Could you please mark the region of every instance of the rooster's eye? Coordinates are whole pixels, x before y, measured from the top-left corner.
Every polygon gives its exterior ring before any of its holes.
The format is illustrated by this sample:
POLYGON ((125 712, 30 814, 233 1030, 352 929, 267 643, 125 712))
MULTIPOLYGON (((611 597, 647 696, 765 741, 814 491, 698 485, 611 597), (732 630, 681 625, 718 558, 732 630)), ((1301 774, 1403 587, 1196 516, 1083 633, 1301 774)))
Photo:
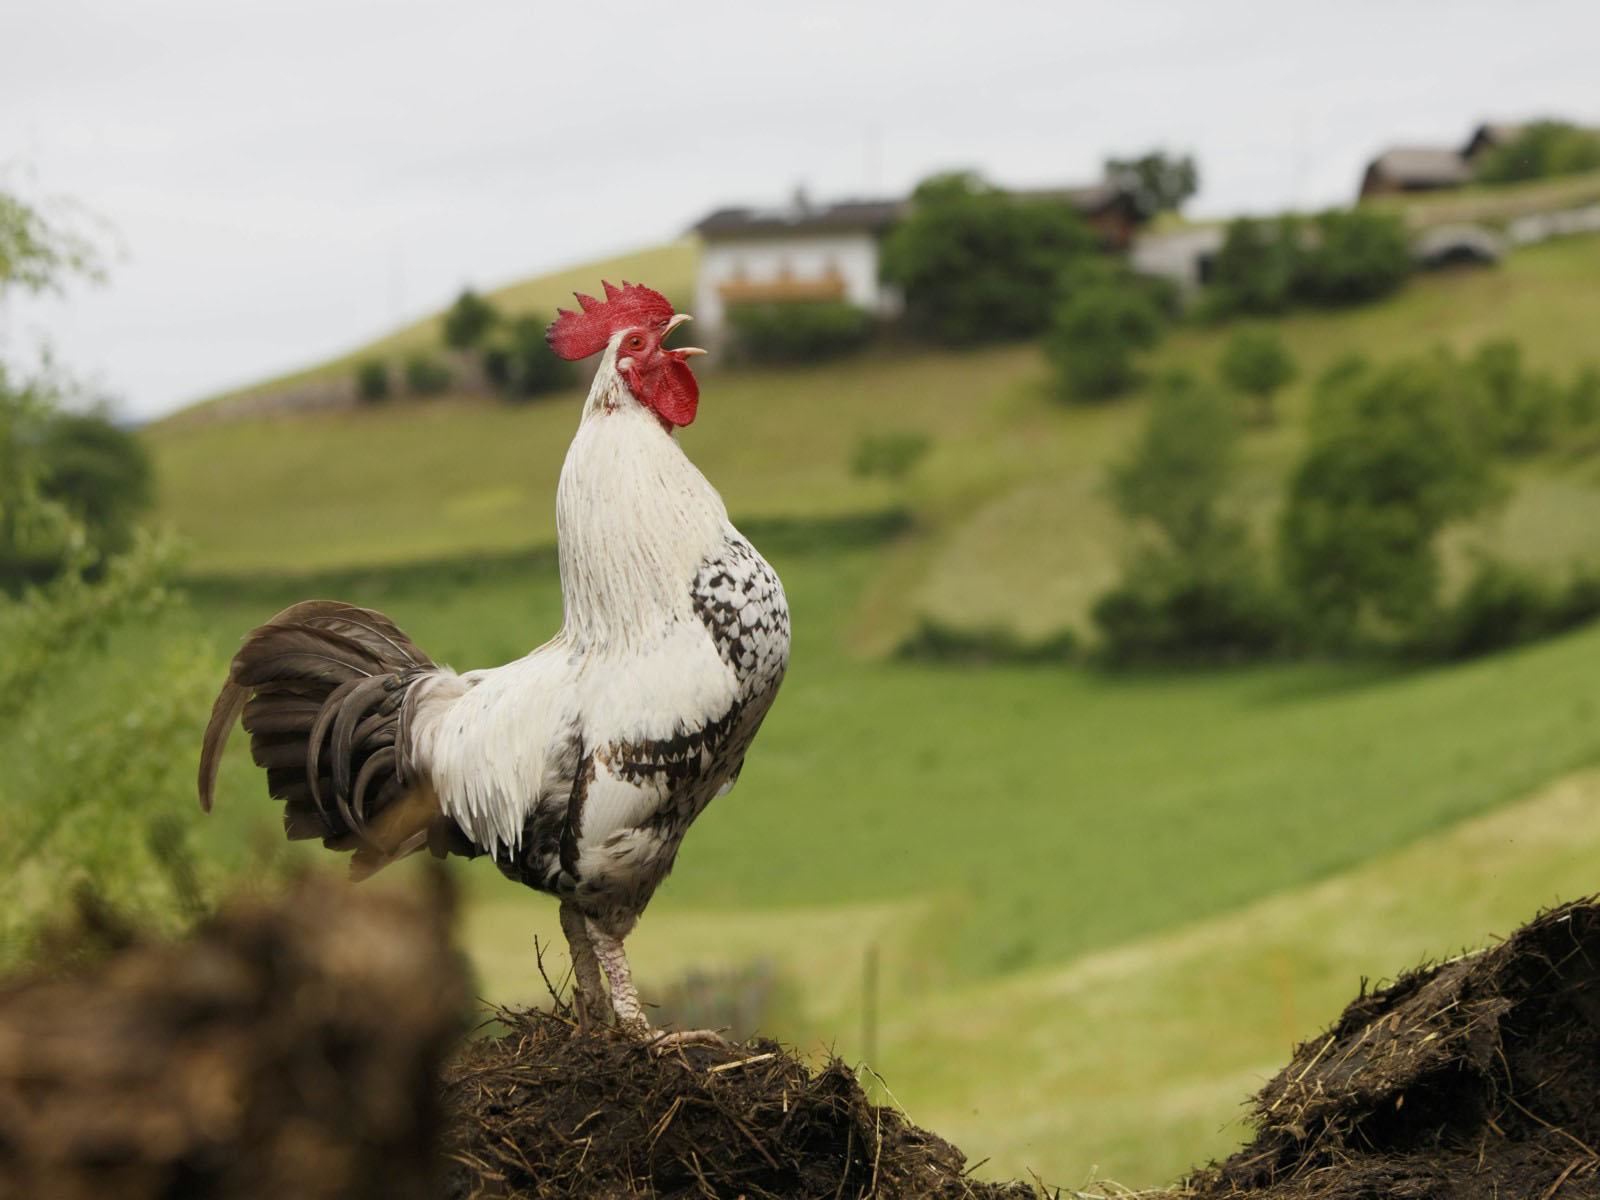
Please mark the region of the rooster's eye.
POLYGON ((636 351, 643 348, 644 344, 644 340, 641 335, 635 334, 627 339, 626 345, 627 349, 636 351))

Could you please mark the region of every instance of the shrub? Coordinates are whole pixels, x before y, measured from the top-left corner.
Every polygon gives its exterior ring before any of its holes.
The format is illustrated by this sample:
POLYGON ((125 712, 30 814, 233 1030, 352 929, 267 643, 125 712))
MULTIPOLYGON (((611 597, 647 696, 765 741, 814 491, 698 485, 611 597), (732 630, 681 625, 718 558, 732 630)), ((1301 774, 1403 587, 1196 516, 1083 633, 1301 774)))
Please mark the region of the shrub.
POLYGON ((1232 313, 1275 314, 1287 310, 1292 302, 1298 265, 1301 230, 1299 222, 1288 217, 1273 221, 1239 217, 1228 225, 1223 243, 1215 259, 1207 307, 1211 315, 1224 316, 1232 313))
POLYGON ((1159 338, 1163 323, 1161 312, 1146 292, 1121 283, 1098 283, 1074 289, 1056 310, 1054 323, 1045 341, 1045 350, 1056 369, 1059 389, 1066 397, 1082 401, 1104 400, 1124 392, 1139 378, 1134 362, 1137 351, 1151 347, 1159 338))
POLYGON ((859 439, 852 455, 850 466, 852 474, 860 478, 881 477, 897 481, 905 478, 925 456, 931 445, 931 438, 920 432, 902 431, 873 435, 865 435, 859 439))
POLYGON ((1600 369, 1591 364, 1580 371, 1574 380, 1567 394, 1566 403, 1566 417, 1569 424, 1576 429, 1589 429, 1600 423, 1600 369))
POLYGON ((573 366, 555 355, 546 342, 544 326, 535 318, 524 316, 512 321, 502 336, 485 351, 484 366, 486 377, 512 400, 523 400, 558 390, 568 385, 575 377, 573 366))
POLYGON ((499 315, 494 306, 469 289, 464 289, 444 316, 442 333, 444 344, 451 349, 464 350, 479 345, 499 320, 499 315))
POLYGON ((753 362, 804 363, 839 357, 857 351, 867 343, 873 333, 874 320, 866 310, 844 302, 827 301, 733 305, 726 315, 734 336, 733 349, 736 356, 753 362))
POLYGON ((1219 663, 1259 658, 1276 652, 1287 643, 1287 622, 1281 601, 1264 580, 1246 545, 1239 540, 1231 552, 1201 563, 1171 553, 1149 552, 1136 556, 1120 584, 1097 598, 1091 613, 1101 636, 1100 657, 1115 666, 1162 663, 1219 663))
POLYGON ((391 393, 391 384, 389 368, 384 361, 377 359, 367 359, 357 364, 355 372, 356 386, 358 398, 365 403, 376 403, 387 399, 391 393))
POLYGON ((909 214, 890 233, 883 244, 882 269, 884 278, 904 289, 907 324, 923 337, 950 345, 1035 336, 1049 326, 1059 278, 1071 261, 1096 250, 1095 236, 1066 202, 1011 196, 990 186, 970 172, 935 176, 916 187, 909 214))
POLYGON ((1037 641, 1025 640, 1009 629, 998 627, 967 629, 947 624, 932 618, 923 617, 914 632, 901 642, 895 656, 906 661, 952 663, 978 666, 1000 664, 1034 665, 1067 662, 1076 655, 1077 639, 1068 629, 1037 641))
POLYGON ((1445 523, 1474 513, 1494 495, 1486 446, 1471 404, 1472 381, 1456 362, 1437 357, 1399 362, 1380 371, 1346 362, 1318 385, 1308 448, 1290 480, 1278 537, 1285 579, 1316 636, 1330 644, 1347 643, 1366 631, 1403 638, 1434 609, 1438 578, 1434 539, 1445 523))
POLYGON ((1510 338, 1481 344, 1467 365, 1480 387, 1485 419, 1495 446, 1502 452, 1513 455, 1531 454, 1547 448, 1553 440, 1562 415, 1564 399, 1558 386, 1547 376, 1528 373, 1524 368, 1520 345, 1510 338))
POLYGON ((1412 649, 1429 657, 1456 659, 1472 657, 1564 632, 1600 616, 1600 576, 1579 572, 1564 587, 1553 585, 1525 570, 1492 560, 1482 563, 1460 595, 1419 635, 1412 649))
POLYGON ((139 440, 101 414, 58 414, 44 426, 39 452, 41 468, 39 487, 42 496, 61 503, 83 526, 90 545, 103 555, 124 551, 131 542, 134 522, 149 506, 154 495, 150 457, 139 440))
POLYGON ((1354 304, 1378 298, 1397 290, 1413 267, 1404 226, 1396 216, 1359 209, 1324 211, 1308 222, 1290 215, 1273 220, 1241 218, 1230 224, 1214 265, 1212 286, 1205 305, 1210 316, 1219 317, 1235 313, 1278 314, 1297 304, 1354 304))
POLYGON ((452 373, 448 366, 433 355, 418 351, 408 357, 403 368, 407 390, 415 396, 432 396, 444 392, 452 383, 452 373))
POLYGON ((1315 217, 1306 248, 1298 255, 1293 292, 1297 298, 1307 302, 1334 305, 1366 302, 1386 295, 1398 289, 1413 268, 1408 239, 1399 216, 1359 209, 1326 211, 1315 217))
POLYGON ((1531 124, 1513 139, 1486 152, 1479 163, 1476 172, 1477 178, 1486 182, 1513 182, 1578 173, 1600 168, 1600 133, 1577 127, 1567 122, 1547 120, 1531 124))
POLYGON ((1281 605, 1266 583, 1243 523, 1223 510, 1238 435, 1236 418, 1231 404, 1187 375, 1168 376, 1154 396, 1143 433, 1131 456, 1112 470, 1109 490, 1120 512, 1129 520, 1148 523, 1157 537, 1130 558, 1121 583, 1097 600, 1092 613, 1102 638, 1101 655, 1114 664, 1160 661, 1217 661, 1256 656, 1276 649, 1285 640, 1281 605))
POLYGON ((1254 420, 1259 424, 1270 424, 1275 420, 1274 395, 1296 377, 1296 365, 1280 338, 1274 331, 1241 329, 1230 338, 1219 362, 1219 374, 1225 384, 1255 401, 1254 420))

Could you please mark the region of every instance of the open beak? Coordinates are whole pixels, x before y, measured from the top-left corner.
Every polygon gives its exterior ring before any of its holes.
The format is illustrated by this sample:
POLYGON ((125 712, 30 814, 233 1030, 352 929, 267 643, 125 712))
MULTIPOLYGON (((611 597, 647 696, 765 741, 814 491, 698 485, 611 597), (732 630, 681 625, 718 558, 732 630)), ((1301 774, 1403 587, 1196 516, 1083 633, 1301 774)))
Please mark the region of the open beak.
MULTIPOLYGON (((663 343, 676 328, 692 319, 691 315, 686 313, 676 313, 670 319, 662 336, 663 343)), ((671 347, 669 352, 684 358, 706 354, 706 350, 696 347, 671 347)))

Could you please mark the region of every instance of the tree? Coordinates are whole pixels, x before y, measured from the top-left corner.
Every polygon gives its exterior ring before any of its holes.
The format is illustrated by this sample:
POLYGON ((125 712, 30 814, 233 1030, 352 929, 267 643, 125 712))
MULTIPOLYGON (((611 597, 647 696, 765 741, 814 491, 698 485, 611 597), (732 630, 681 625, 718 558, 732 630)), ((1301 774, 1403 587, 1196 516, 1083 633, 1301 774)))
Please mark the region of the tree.
POLYGON ((355 370, 356 391, 359 399, 366 403, 377 403, 387 399, 391 392, 391 382, 389 365, 381 359, 369 358, 358 363, 355 370))
POLYGON ((451 349, 461 351, 478 346, 500 320, 498 310, 468 287, 463 290, 444 316, 442 334, 445 345, 451 349))
POLYGON ((551 352, 545 338, 545 326, 534 317, 523 316, 512 321, 500 338, 485 351, 484 370, 490 382, 503 389, 511 399, 525 399, 560 389, 570 383, 575 376, 572 366, 551 352))
POLYGON ((1473 514, 1495 494, 1487 447, 1473 414, 1472 381, 1457 363, 1444 356, 1399 362, 1382 370, 1345 362, 1319 384, 1308 447, 1290 482, 1278 536, 1285 579, 1318 638, 1337 646, 1369 634, 1402 641, 1435 610, 1439 573, 1434 539, 1445 523, 1473 514))
POLYGON ((1136 353, 1155 344, 1163 328, 1163 314, 1146 292, 1128 282, 1102 280, 1073 288, 1056 309, 1053 325, 1045 340, 1045 350, 1056 369, 1060 389, 1067 397, 1087 402, 1109 398, 1126 391, 1139 378, 1134 362, 1136 353))
POLYGON ((1096 239, 1075 211, 1064 202, 1010 196, 969 173, 939 175, 921 183, 913 194, 910 212, 885 238, 882 256, 883 277, 904 289, 908 325, 924 337, 946 344, 965 344, 1036 336, 1050 324, 1059 277, 1072 260, 1095 251, 1096 239))
POLYGON ((1329 210, 1315 216, 1306 237, 1306 245, 1298 257, 1293 292, 1297 298, 1311 303, 1348 304, 1370 301, 1398 290, 1413 267, 1407 234, 1399 216, 1356 208, 1352 210, 1329 210))
POLYGON ((1530 124, 1509 141, 1486 152, 1477 164, 1476 177, 1485 182, 1512 182, 1579 173, 1600 168, 1600 132, 1581 128, 1564 121, 1546 120, 1530 124))
POLYGON ((1229 339, 1219 362, 1219 373, 1226 386, 1255 400, 1254 421, 1267 426, 1275 421, 1274 397, 1278 390, 1294 379, 1297 371, 1293 360, 1277 333, 1264 329, 1240 329, 1229 339))
POLYGON ((1277 314, 1291 307, 1299 264, 1301 226, 1297 220, 1287 217, 1274 221, 1240 217, 1229 224, 1213 266, 1210 303, 1217 316, 1232 313, 1277 314))
POLYGON ((1199 170, 1192 156, 1170 156, 1161 151, 1152 151, 1133 159, 1107 159, 1105 165, 1106 178, 1131 192, 1139 211, 1148 219, 1164 211, 1175 211, 1199 189, 1199 170))
POLYGON ((120 553, 132 543, 134 520, 148 509, 153 497, 152 467, 142 443, 102 413, 57 414, 44 425, 39 451, 41 466, 39 488, 42 495, 63 505, 84 527, 90 544, 102 554, 120 553))
POLYGON ((1130 457, 1113 469, 1109 480, 1111 496, 1122 515, 1154 533, 1133 552, 1120 583, 1097 600, 1092 614, 1102 634, 1103 652, 1111 661, 1214 660, 1252 656, 1272 650, 1283 640, 1283 621, 1243 522, 1227 510, 1226 499, 1239 432, 1232 404, 1185 374, 1164 378, 1153 397, 1144 431, 1130 457))

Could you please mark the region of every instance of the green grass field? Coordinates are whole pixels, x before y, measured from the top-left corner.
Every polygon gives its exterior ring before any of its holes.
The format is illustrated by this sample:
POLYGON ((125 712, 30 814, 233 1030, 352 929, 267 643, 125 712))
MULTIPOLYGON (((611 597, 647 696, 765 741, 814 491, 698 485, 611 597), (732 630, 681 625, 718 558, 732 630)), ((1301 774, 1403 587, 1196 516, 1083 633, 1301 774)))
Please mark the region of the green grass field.
MULTIPOLYGON (((1035 634, 1077 625, 1128 541, 1102 495, 1105 470, 1139 428, 1143 397, 1087 409, 1059 405, 1033 348, 1007 347, 960 355, 887 352, 808 370, 706 372, 700 418, 684 443, 785 578, 795 619, 794 666, 736 792, 706 813, 630 945, 647 999, 690 967, 772 961, 793 994, 773 1030, 804 1045, 863 1055, 861 976, 869 952, 882 959, 882 1017, 873 1064, 909 1113, 989 1161, 983 1173, 1152 1186, 1237 1143, 1244 1098, 1369 977, 1486 940, 1548 903, 1594 889, 1600 848, 1600 627, 1465 666, 1425 670, 1317 663, 1113 678, 1084 668, 975 668, 905 663, 881 653, 921 615, 1035 634), (848 456, 864 432, 926 431, 935 449, 902 487, 852 478, 848 456)), ((576 420, 576 394, 517 408, 457 397, 351 413, 153 428, 163 517, 192 543, 188 607, 115 635, 106 652, 41 700, 37 731, 126 694, 191 645, 217 681, 237 636, 289 601, 327 594, 383 608, 435 656, 462 669, 506 661, 545 639, 559 623, 559 590, 549 549, 555 476, 576 420)), ((1600 237, 1523 250, 1497 271, 1420 278, 1391 301, 1349 314, 1300 314, 1277 323, 1303 367, 1277 429, 1249 437, 1239 490, 1262 518, 1297 447, 1312 375, 1343 352, 1392 355, 1515 335, 1534 364, 1564 373, 1598 356, 1600 237)), ((1600 493, 1590 461, 1550 460, 1518 470, 1506 506, 1453 538, 1454 556, 1482 543, 1539 566, 1600 554, 1600 493)), ((463 933, 488 1000, 537 999, 533 936, 558 943, 552 904, 468 863, 463 933)), ((193 814, 186 763, 157 789, 215 884, 280 842, 261 778, 235 745, 211 820, 193 814)), ((1158 350, 1155 366, 1210 370, 1228 331, 1181 328, 1158 350)), ((190 684, 182 694, 198 736, 208 698, 190 684)))

